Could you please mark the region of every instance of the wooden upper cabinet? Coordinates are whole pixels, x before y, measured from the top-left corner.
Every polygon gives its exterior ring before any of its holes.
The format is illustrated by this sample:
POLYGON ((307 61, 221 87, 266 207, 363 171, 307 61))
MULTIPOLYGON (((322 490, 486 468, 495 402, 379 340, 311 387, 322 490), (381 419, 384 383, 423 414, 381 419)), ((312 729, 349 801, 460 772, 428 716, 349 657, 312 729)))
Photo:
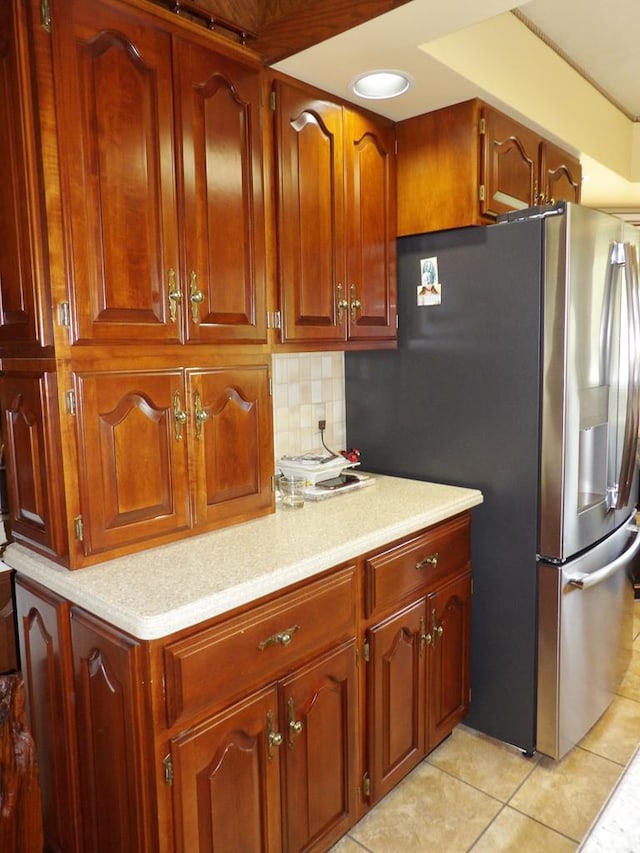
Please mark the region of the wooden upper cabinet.
POLYGON ((541 181, 540 185, 541 203, 552 203, 560 201, 566 201, 578 203, 580 201, 582 173, 579 160, 555 145, 545 140, 540 144, 540 169, 541 181))
POLYGON ((72 334, 75 340, 93 342, 155 342, 180 339, 180 324, 172 320, 170 296, 179 286, 171 64, 171 38, 149 16, 96 2, 61 0, 54 6, 56 25, 52 33, 54 52, 54 76, 66 230, 71 243, 71 286, 72 334))
POLYGON ((274 84, 277 185, 278 269, 282 343, 343 345, 347 342, 382 342, 395 340, 395 137, 392 123, 372 119, 330 101, 320 91, 278 79, 274 84))
POLYGON ((339 303, 348 299, 344 265, 345 243, 344 214, 342 107, 318 96, 314 97, 308 90, 278 80, 275 84, 276 108, 276 138, 278 177, 277 194, 278 271, 282 317, 282 338, 283 342, 344 341, 344 320, 339 320, 339 303))
POLYGON ((62 462, 59 455, 60 433, 58 425, 56 372, 45 368, 18 370, 8 366, 5 370, 0 387, 0 404, 3 414, 2 433, 5 449, 9 506, 9 527, 15 540, 30 544, 43 553, 54 558, 67 555, 67 541, 62 462))
POLYGON ((262 365, 251 367, 188 370, 186 399, 190 401, 192 420, 192 445, 196 471, 193 492, 195 508, 195 523, 210 524, 228 519, 240 520, 265 513, 271 507, 273 498, 271 487, 272 461, 272 419, 268 367, 262 365))
POLYGON ((345 295, 349 303, 346 311, 348 327, 347 335, 350 340, 396 340, 396 249, 395 245, 396 197, 395 130, 354 111, 345 109, 345 148, 347 255, 347 291, 345 295))
POLYGON ((94 554, 173 533, 189 527, 189 493, 187 459, 186 418, 182 371, 175 369, 142 372, 90 372, 77 374, 75 381, 77 402, 80 504, 82 508, 83 531, 78 531, 85 554, 94 554))
POLYGON ((176 43, 176 105, 179 117, 184 215, 185 270, 188 301, 183 306, 187 338, 193 342, 264 341, 266 333, 265 277, 265 235, 262 157, 262 126, 260 104, 260 77, 258 69, 221 56, 210 49, 177 38, 176 43))
POLYGON ((77 532, 84 556, 102 555, 102 559, 113 553, 186 535, 193 526, 205 530, 272 512, 272 419, 268 368, 265 364, 233 367, 198 369, 173 368, 135 371, 79 371, 75 376, 79 457, 79 504, 82 529, 77 532))
POLYGON ((66 232, 71 244, 72 338, 76 341, 95 343, 227 342, 264 340, 266 335, 264 249, 264 205, 262 181, 259 63, 230 59, 207 46, 172 34, 159 19, 138 9, 91 0, 57 0, 54 33, 54 71, 66 232))
POLYGON ((44 235, 40 176, 37 166, 38 146, 31 120, 32 93, 26 32, 26 5, 13 0, 0 4, 0 349, 10 353, 12 344, 22 344, 21 352, 24 356, 24 345, 31 343, 44 346, 52 344, 50 316, 40 297, 48 291, 47 271, 42 254, 44 235))
POLYGON ((579 161, 526 127, 477 99, 473 99, 400 122, 397 126, 398 150, 398 236, 473 225, 491 224, 500 214, 558 200, 580 201, 581 170, 579 161))
POLYGON ((536 133, 515 123, 511 119, 496 111, 484 108, 481 123, 483 162, 483 188, 480 194, 480 210, 482 214, 493 218, 516 209, 524 209, 535 203, 538 194, 539 156, 538 152, 540 139, 536 133))

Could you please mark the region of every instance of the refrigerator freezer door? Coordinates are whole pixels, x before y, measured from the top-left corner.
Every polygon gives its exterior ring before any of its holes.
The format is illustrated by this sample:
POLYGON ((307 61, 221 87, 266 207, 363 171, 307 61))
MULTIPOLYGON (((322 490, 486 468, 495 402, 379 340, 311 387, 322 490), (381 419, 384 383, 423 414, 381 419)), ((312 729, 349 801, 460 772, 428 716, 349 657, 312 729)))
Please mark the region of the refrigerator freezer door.
POLYGON ((563 567, 541 562, 538 567, 539 595, 537 728, 536 750, 558 760, 587 733, 610 704, 629 664, 633 634, 633 589, 628 577, 629 566, 640 547, 640 532, 633 524, 623 526, 603 542, 563 567))
POLYGON ((607 536, 623 522, 635 504, 635 445, 638 429, 638 364, 639 326, 636 245, 624 240, 622 222, 594 210, 567 204, 565 215, 547 217, 545 222, 544 305, 541 458, 541 513, 539 554, 561 562, 607 536))

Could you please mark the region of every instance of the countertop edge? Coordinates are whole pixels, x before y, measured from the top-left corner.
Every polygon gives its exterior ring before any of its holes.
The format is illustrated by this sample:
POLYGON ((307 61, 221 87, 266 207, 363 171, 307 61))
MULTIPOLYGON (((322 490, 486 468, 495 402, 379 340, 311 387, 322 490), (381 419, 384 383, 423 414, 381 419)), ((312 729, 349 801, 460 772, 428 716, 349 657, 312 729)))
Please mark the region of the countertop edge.
MULTIPOLYGON (((71 571, 52 562, 19 544, 11 544, 4 555, 4 562, 19 573, 140 640, 155 640, 200 623, 316 575, 391 542, 469 510, 483 502, 483 496, 478 490, 443 486, 442 490, 448 496, 435 501, 425 509, 392 519, 375 530, 367 529, 360 533, 351 531, 340 543, 320 548, 305 558, 286 563, 277 563, 274 568, 188 601, 176 607, 169 607, 151 615, 138 612, 133 607, 104 591, 100 592, 87 583, 111 565, 122 567, 123 558, 82 569, 71 571)), ((260 532, 273 516, 235 527, 239 540, 260 536, 260 532)), ((201 535, 213 545, 233 528, 201 535)), ((149 551, 126 558, 132 564, 149 562, 149 551)), ((407 488, 420 495, 419 481, 408 480, 407 488)), ((395 481, 395 488, 402 488, 402 480, 385 477, 382 481, 395 481)), ((349 496, 344 495, 337 506, 347 507, 349 496)), ((309 522, 309 516, 300 514, 300 522, 309 522)), ((389 509, 389 516, 398 515, 397 509, 389 509)), ((436 485, 423 483, 425 490, 436 485)), ((278 510, 291 515, 291 510, 278 510)), ((182 540, 188 546, 190 540, 182 540)))

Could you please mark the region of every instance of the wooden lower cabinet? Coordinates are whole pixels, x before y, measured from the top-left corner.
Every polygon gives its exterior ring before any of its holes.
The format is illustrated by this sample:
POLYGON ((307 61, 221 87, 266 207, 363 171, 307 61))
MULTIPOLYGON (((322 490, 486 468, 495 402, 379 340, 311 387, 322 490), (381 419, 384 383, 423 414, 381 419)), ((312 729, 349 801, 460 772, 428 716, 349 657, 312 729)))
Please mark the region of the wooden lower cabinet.
POLYGON ((146 760, 146 728, 140 643, 80 609, 73 607, 71 611, 71 647, 74 676, 78 760, 80 769, 80 804, 82 816, 83 850, 99 853, 110 853, 153 849, 148 804, 148 789, 150 781, 146 760))
POLYGON ((41 772, 47 849, 67 853, 201 853, 326 851, 463 719, 469 704, 469 635, 471 592, 468 512, 225 615, 156 640, 138 640, 19 574, 16 583, 16 601, 28 704, 41 772))
POLYGON ((43 828, 47 849, 64 853, 81 853, 80 826, 80 812, 78 805, 79 771, 75 746, 77 729, 73 709, 73 679, 70 655, 70 606, 69 602, 19 576, 15 584, 21 662, 24 679, 30 728, 36 743, 43 810, 43 828))
POLYGON ((214 850, 224 853, 290 850, 325 850, 342 836, 354 822, 356 783, 356 686, 355 641, 326 654, 276 684, 272 684, 176 738, 171 743, 176 850, 192 853, 214 850))
POLYGON ((427 598, 427 609, 431 616, 431 644, 427 645, 428 677, 427 700, 427 732, 426 743, 427 751, 434 749, 468 713, 470 701, 470 641, 472 586, 471 574, 467 572, 444 585, 427 598))

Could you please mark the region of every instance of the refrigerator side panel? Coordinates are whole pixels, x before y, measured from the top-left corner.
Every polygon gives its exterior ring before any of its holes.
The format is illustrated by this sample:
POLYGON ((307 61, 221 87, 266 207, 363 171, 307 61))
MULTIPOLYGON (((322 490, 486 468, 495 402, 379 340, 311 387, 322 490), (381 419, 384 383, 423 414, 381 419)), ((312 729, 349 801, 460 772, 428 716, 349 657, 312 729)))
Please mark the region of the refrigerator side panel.
POLYGON ((620 345, 625 339, 622 284, 619 265, 611 264, 612 248, 621 235, 619 221, 598 211, 567 204, 565 215, 549 216, 545 221, 544 318, 542 424, 540 554, 555 560, 565 560, 607 536, 616 527, 616 519, 607 502, 607 490, 612 478, 611 445, 620 426, 617 408, 620 345))
POLYGON ((529 751, 535 744, 536 642, 536 563, 538 518, 539 440, 541 223, 527 222, 409 237, 398 241, 399 349, 395 352, 347 353, 345 363, 348 444, 362 449, 362 469, 480 488, 485 502, 473 511, 472 556, 474 579, 472 626, 472 699, 468 725, 529 751), (421 261, 436 258, 441 294, 441 305, 418 305, 421 261))

